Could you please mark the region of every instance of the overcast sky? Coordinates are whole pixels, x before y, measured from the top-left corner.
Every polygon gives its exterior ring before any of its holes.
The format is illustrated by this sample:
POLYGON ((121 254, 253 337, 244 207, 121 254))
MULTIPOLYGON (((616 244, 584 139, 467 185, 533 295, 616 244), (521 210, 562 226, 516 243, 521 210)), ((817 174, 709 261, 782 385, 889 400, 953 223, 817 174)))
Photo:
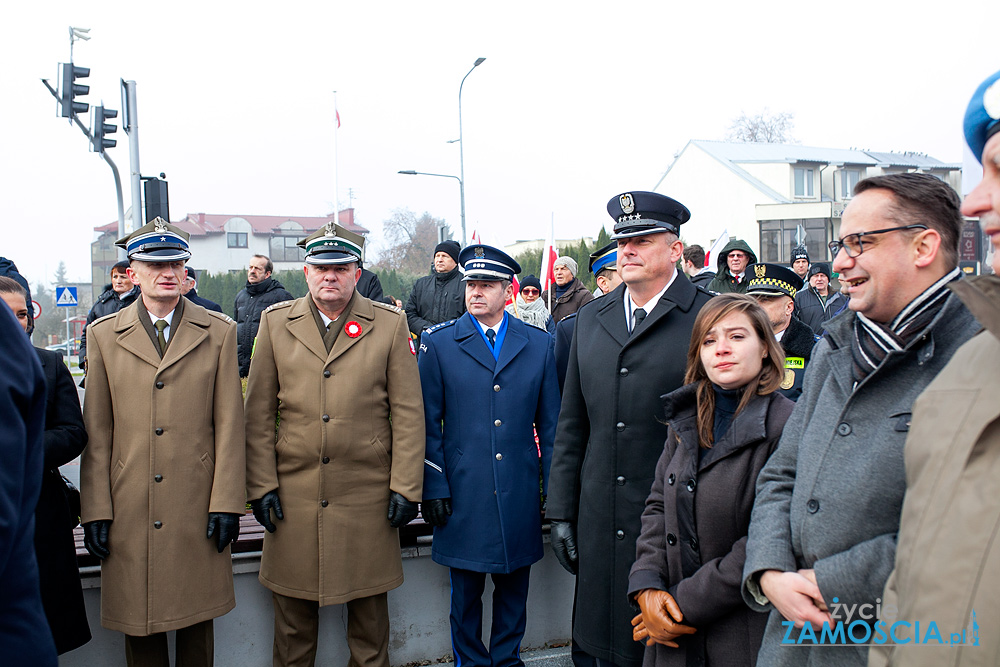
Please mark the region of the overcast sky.
MULTIPOLYGON (((14 260, 32 282, 50 281, 60 259, 67 263, 70 279, 89 280, 89 249, 94 227, 117 219, 112 173, 77 129, 56 116, 56 103, 38 79, 57 80, 57 63, 69 59, 68 25, 91 28, 91 41, 75 43, 74 62, 91 68, 89 102, 121 110, 119 78, 136 80, 142 175, 167 174, 172 220, 193 213, 319 216, 334 210, 334 89, 342 123, 338 136, 340 205, 352 203, 377 252, 382 220, 398 207, 443 218, 460 234, 459 186, 454 179, 397 175, 403 169, 458 175, 458 122, 458 85, 477 57, 487 60, 466 79, 463 98, 467 227, 498 243, 545 236, 553 218, 557 238, 592 236, 609 221, 605 202, 622 191, 651 189, 689 139, 722 139, 734 116, 764 110, 794 113, 794 138, 806 146, 923 152, 950 163, 964 161, 961 116, 975 86, 1000 66, 1000 3, 986 0, 838 2, 477 2, 173 2, 88 3, 59 1, 3 4, 0 47, 3 139, 0 157, 1 254, 14 260)), ((122 174, 128 208, 128 138, 120 131, 111 154, 122 174)), ((685 236, 699 242, 696 210, 685 236)))

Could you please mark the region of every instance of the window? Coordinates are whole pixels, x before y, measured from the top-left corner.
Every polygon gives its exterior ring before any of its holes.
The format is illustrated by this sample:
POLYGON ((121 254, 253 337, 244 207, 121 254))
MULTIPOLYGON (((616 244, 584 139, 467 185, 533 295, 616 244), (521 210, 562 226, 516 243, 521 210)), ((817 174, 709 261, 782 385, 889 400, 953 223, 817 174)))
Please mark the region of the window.
POLYGON ((831 239, 832 225, 830 219, 790 219, 784 220, 760 221, 760 254, 759 261, 785 264, 789 264, 792 248, 796 246, 796 236, 800 225, 805 236, 805 243, 811 262, 830 261, 829 256, 828 244, 831 239))
POLYGON ((814 197, 814 170, 811 168, 794 168, 794 195, 797 197, 814 197))
POLYGON ((227 248, 248 248, 248 233, 244 232, 227 232, 227 248))
POLYGON ((305 251, 296 245, 300 239, 299 237, 287 236, 273 236, 270 240, 270 257, 273 262, 300 262, 304 261, 305 255, 305 251))
POLYGON ((854 169, 843 169, 841 172, 841 198, 846 199, 851 197, 854 188, 860 180, 860 170, 854 169))

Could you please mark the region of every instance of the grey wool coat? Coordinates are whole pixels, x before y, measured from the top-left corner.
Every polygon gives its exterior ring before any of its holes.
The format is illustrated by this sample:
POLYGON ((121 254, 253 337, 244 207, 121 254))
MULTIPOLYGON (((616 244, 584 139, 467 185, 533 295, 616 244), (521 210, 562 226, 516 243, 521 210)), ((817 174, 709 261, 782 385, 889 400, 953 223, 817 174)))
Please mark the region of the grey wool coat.
POLYGON ((754 609, 771 611, 758 660, 759 665, 865 666, 868 647, 851 645, 842 648, 781 645, 786 629, 779 614, 759 592, 759 575, 767 570, 791 571, 813 568, 821 594, 829 606, 834 596, 844 605, 875 604, 893 567, 905 482, 903 447, 909 428, 914 400, 949 361, 957 349, 980 329, 978 322, 953 293, 925 332, 901 351, 893 352, 853 390, 851 346, 855 313, 848 310, 827 323, 827 334, 814 349, 802 392, 777 448, 758 478, 757 495, 750 525, 742 592, 745 601, 754 609))
POLYGON ((712 666, 751 667, 755 662, 767 619, 766 614, 747 608, 740 593, 748 527, 754 500, 756 478, 776 446, 794 403, 777 392, 764 396, 755 395, 711 448, 700 455, 697 428, 697 384, 689 384, 663 397, 669 432, 657 466, 655 479, 642 516, 642 532, 637 542, 636 560, 629 575, 629 597, 649 588, 669 591, 684 614, 683 622, 698 629, 694 635, 678 638, 678 649, 655 644, 646 648, 643 667, 683 667, 691 663, 712 666))

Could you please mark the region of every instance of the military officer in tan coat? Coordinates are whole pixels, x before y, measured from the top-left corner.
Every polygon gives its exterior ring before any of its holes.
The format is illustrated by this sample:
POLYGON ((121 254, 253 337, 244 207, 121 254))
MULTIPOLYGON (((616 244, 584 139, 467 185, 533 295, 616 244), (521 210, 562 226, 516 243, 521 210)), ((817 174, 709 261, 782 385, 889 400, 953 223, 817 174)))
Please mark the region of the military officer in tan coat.
POLYGON ((299 244, 306 248, 305 272, 309 295, 270 307, 262 316, 250 367, 245 409, 247 432, 247 494, 258 520, 266 529, 259 580, 272 591, 275 615, 273 665, 313 665, 316 657, 319 606, 347 603, 350 667, 388 667, 389 628, 386 592, 401 585, 403 577, 397 527, 415 518, 421 496, 424 450, 424 417, 417 365, 404 314, 396 308, 371 301, 356 292, 363 238, 331 222, 299 244))
POLYGON ((84 416, 90 439, 81 461, 82 516, 87 550, 102 561, 102 625, 125 633, 128 665, 167 665, 167 631, 175 630, 178 665, 212 665, 214 648, 213 619, 235 607, 230 544, 238 535, 239 518, 244 512, 245 437, 236 353, 236 326, 227 316, 209 311, 181 297, 185 261, 190 257, 186 233, 158 218, 116 244, 126 249, 131 262, 128 277, 141 288, 141 297, 120 312, 96 320, 88 328, 88 377, 84 416))

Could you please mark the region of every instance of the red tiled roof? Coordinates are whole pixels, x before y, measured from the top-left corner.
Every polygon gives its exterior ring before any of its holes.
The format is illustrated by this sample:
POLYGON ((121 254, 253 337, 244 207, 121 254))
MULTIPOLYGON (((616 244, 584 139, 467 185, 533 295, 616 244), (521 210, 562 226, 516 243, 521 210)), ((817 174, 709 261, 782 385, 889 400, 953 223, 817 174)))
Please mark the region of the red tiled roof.
MULTIPOLYGON (((300 225, 307 232, 315 231, 333 219, 333 215, 318 217, 283 216, 238 215, 197 213, 188 215, 182 220, 170 223, 194 236, 204 236, 215 233, 222 233, 226 222, 234 217, 248 221, 254 234, 269 235, 283 223, 292 221, 300 225)), ((369 233, 369 229, 354 223, 354 208, 340 210, 339 221, 347 230, 364 235, 369 233)), ((117 231, 117 221, 106 225, 95 227, 95 231, 100 232, 117 231)))

